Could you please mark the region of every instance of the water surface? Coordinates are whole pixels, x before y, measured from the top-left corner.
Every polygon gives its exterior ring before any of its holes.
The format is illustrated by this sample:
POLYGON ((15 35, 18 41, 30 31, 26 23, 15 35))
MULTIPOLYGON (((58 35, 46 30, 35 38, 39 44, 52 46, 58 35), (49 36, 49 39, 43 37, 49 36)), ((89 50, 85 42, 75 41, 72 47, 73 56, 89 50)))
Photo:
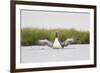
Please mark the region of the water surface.
POLYGON ((79 44, 77 45, 70 45, 61 49, 54 49, 47 46, 36 46, 38 45, 34 46, 22 46, 21 49, 21 63, 32 63, 45 62, 49 62, 62 61, 66 61, 81 60, 89 60, 89 56, 90 52, 89 44, 79 44))

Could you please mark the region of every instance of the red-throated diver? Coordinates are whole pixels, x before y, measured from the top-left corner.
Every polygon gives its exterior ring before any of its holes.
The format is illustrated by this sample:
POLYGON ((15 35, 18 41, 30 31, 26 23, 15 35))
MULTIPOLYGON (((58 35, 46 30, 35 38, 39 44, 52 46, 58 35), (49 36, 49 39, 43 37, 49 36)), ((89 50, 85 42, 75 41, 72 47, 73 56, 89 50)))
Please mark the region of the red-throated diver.
POLYGON ((56 35, 54 42, 52 42, 47 39, 38 40, 37 43, 39 45, 46 45, 55 49, 59 48, 57 49, 64 48, 66 46, 67 46, 73 43, 76 43, 77 41, 76 42, 74 38, 69 38, 64 41, 65 42, 60 42, 58 37, 58 33, 56 31, 55 37, 56 35))
POLYGON ((62 48, 62 47, 59 41, 58 37, 58 33, 56 31, 56 35, 55 40, 53 44, 53 48, 62 48))

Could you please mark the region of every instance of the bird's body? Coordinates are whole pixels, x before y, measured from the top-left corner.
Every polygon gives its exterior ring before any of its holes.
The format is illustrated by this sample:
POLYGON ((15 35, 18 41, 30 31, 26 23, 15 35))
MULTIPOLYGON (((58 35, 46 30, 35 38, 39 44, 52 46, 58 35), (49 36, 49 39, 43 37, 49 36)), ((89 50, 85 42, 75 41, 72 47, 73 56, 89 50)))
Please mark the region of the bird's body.
POLYGON ((63 42, 60 42, 58 38, 58 33, 56 31, 56 36, 54 42, 52 42, 46 39, 42 40, 38 40, 38 44, 41 45, 46 45, 55 49, 65 48, 63 47, 67 46, 68 46, 68 45, 73 43, 74 42, 76 41, 72 38, 67 39, 63 42))
POLYGON ((61 44, 58 39, 59 38, 55 38, 55 40, 53 44, 53 48, 62 48, 61 44))

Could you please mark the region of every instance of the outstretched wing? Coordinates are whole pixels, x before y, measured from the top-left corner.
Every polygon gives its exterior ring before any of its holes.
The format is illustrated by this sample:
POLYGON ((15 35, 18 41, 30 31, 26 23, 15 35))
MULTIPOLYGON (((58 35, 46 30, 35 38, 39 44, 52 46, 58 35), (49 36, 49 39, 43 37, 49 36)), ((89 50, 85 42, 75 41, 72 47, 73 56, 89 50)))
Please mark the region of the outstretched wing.
POLYGON ((76 41, 72 38, 69 38, 67 39, 63 42, 61 43, 62 47, 64 47, 74 43, 76 41))
POLYGON ((50 41, 46 39, 42 40, 38 40, 37 43, 39 45, 46 45, 50 47, 52 47, 53 43, 50 41))

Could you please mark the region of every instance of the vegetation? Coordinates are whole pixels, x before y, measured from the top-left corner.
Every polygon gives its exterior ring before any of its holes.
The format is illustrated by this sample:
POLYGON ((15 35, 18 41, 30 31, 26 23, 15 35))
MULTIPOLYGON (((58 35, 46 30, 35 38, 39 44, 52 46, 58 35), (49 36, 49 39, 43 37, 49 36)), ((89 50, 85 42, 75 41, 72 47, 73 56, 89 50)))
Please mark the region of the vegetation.
POLYGON ((74 29, 45 29, 31 28, 24 28, 22 29, 21 30, 21 45, 25 45, 24 46, 36 44, 37 41, 41 39, 48 39, 48 40, 53 42, 55 38, 55 32, 57 31, 59 34, 59 38, 61 42, 62 40, 62 42, 68 38, 75 38, 73 39, 78 40, 78 43, 83 44, 89 43, 89 32, 78 31, 74 29))

